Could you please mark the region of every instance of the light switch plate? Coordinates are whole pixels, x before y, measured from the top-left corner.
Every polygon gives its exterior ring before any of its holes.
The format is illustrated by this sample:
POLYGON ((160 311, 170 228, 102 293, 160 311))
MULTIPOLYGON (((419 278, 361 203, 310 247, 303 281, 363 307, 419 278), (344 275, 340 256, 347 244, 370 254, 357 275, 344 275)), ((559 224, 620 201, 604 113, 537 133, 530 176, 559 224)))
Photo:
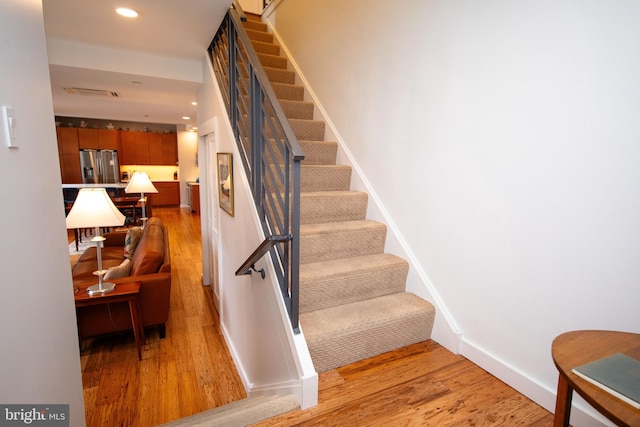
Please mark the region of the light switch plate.
POLYGON ((16 125, 15 113, 13 108, 6 106, 2 106, 0 112, 0 135, 4 141, 5 145, 10 148, 17 148, 16 135, 15 131, 16 125))

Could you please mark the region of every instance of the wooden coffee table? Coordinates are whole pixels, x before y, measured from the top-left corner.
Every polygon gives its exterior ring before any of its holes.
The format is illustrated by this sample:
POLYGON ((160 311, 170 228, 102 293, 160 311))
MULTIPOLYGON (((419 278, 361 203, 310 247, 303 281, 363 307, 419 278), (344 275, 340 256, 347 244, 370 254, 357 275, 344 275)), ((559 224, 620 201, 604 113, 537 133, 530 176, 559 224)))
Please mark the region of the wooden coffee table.
POLYGON ((79 289, 74 296, 76 308, 80 307, 121 302, 128 302, 132 325, 136 343, 139 360, 141 360, 141 346, 145 343, 144 328, 141 319, 139 300, 140 282, 122 283, 117 284, 115 290, 109 293, 100 295, 101 294, 90 296, 85 289, 79 289))
POLYGON ((584 330, 564 333, 556 338, 552 344, 552 354, 554 362, 559 372, 558 389, 554 422, 554 426, 568 426, 570 417, 572 394, 574 390, 601 413, 616 424, 626 426, 640 426, 640 411, 571 372, 572 368, 618 353, 622 353, 640 360, 640 334, 609 331, 584 330))

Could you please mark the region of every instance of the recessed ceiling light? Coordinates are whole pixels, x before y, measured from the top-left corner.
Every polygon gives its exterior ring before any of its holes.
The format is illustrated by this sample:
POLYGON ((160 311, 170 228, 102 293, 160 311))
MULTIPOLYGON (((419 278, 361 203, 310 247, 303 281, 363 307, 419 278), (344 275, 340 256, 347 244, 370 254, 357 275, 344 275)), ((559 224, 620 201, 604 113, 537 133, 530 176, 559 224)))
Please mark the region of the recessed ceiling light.
POLYGON ((182 119, 185 120, 189 120, 192 119, 188 116, 183 116, 182 119))
POLYGON ((197 105, 197 102, 195 101, 194 100, 191 104, 195 106, 197 105))
POLYGON ((123 17, 132 18, 138 17, 138 13, 136 10, 129 8, 121 7, 116 9, 116 12, 123 17))

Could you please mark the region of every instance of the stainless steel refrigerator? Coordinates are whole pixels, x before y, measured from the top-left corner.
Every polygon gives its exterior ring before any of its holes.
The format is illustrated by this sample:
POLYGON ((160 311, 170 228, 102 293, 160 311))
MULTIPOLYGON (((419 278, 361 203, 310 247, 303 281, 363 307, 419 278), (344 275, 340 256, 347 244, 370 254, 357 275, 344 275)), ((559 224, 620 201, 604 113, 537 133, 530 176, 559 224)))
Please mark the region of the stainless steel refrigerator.
POLYGON ((80 159, 83 183, 89 184, 96 183, 119 183, 119 170, 118 155, 117 151, 111 150, 97 150, 85 149, 80 151, 80 159))

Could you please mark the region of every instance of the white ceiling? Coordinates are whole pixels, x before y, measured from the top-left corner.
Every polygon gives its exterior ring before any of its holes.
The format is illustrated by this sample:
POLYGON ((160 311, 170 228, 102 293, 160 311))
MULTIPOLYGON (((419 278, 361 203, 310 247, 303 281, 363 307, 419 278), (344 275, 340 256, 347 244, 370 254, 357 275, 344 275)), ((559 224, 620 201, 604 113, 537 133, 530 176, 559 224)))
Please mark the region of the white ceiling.
POLYGON ((202 64, 209 44, 232 0, 43 0, 44 18, 50 67, 54 112, 58 116, 186 125, 196 125, 196 107, 191 104, 202 81, 202 64), (118 94, 118 98, 69 94, 64 87, 106 90, 118 94), (123 18, 114 12, 120 6, 132 7, 139 12, 139 17, 134 19, 123 18), (188 121, 183 116, 192 117, 188 121))

